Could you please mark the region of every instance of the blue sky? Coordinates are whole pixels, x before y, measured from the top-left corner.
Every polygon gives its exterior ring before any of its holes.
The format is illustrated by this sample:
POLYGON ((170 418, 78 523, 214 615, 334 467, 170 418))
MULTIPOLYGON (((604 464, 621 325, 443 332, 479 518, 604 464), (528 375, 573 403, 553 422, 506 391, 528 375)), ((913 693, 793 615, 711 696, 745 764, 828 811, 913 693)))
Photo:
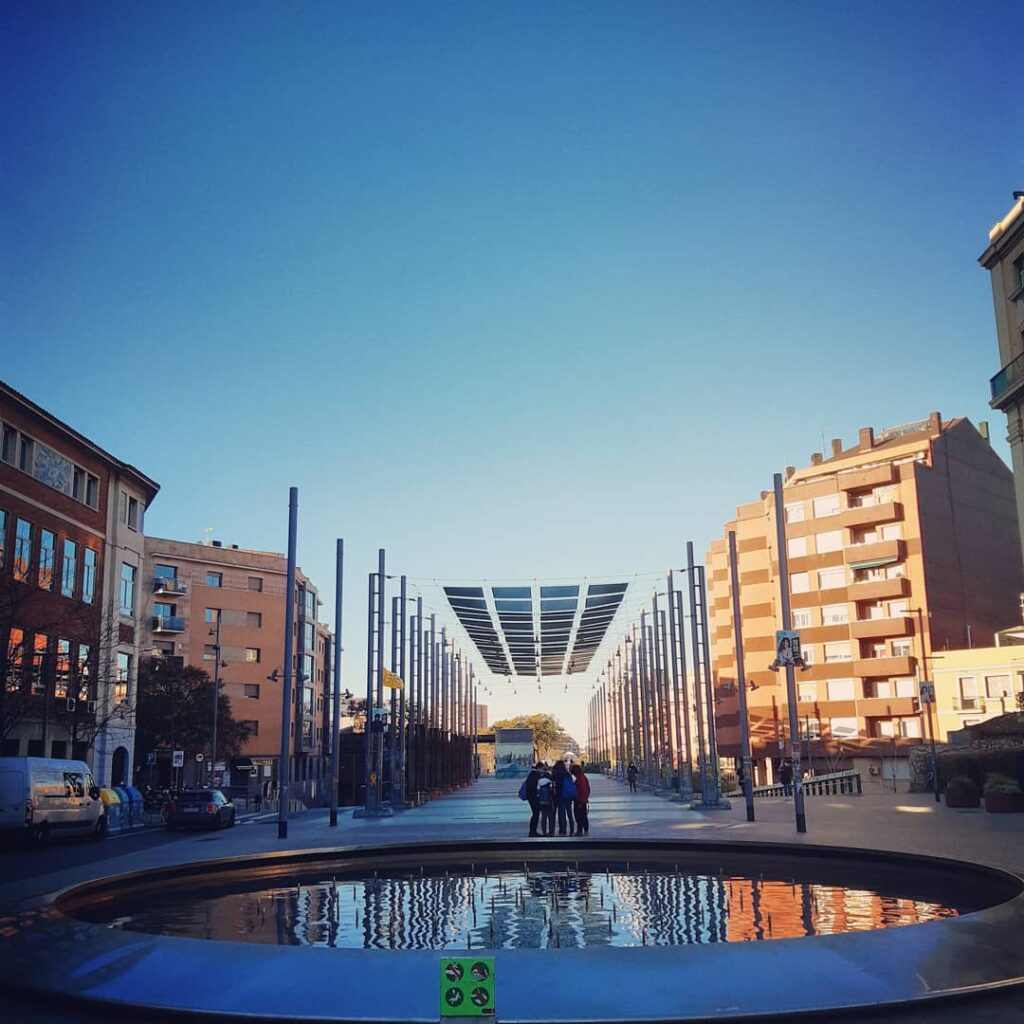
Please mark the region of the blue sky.
MULTIPOLYGON (((987 380, 998 368, 989 280, 975 260, 1024 179, 1017 3, 695 4, 8 4, 3 7, 0 304, 4 379, 161 483, 147 531, 198 540, 207 526, 227 544, 284 550, 288 485, 301 487, 300 562, 331 597, 334 537, 345 536, 349 554, 347 685, 362 687, 365 577, 383 544, 393 568, 419 578, 625 577, 681 564, 686 538, 703 550, 733 509, 830 438, 926 416, 929 411, 991 419, 998 450, 1006 457, 1003 420, 986 408, 987 380)), ((593 677, 519 698, 521 710, 552 709, 580 733, 593 677)))

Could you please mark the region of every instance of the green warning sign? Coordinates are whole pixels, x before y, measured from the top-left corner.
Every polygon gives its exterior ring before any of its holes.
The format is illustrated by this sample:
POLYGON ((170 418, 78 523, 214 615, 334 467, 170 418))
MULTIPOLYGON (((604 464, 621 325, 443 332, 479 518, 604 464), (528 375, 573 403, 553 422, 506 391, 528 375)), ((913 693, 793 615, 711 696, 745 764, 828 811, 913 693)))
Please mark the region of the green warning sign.
POLYGON ((480 957, 456 958, 443 958, 440 965, 440 1000, 442 1016, 493 1016, 495 1012, 494 1003, 494 958, 480 957))

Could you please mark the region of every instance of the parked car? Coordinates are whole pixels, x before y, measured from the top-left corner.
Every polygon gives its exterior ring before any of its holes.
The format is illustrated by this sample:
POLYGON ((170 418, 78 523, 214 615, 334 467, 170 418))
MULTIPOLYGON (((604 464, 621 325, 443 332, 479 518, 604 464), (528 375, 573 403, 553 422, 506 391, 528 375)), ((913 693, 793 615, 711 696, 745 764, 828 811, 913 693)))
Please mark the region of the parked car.
POLYGON ((235 823, 235 807, 220 790, 194 790, 182 792, 166 806, 166 818, 168 830, 173 830, 179 827, 200 827, 215 828, 232 827, 235 823))
POLYGON ((42 843, 54 836, 90 834, 99 840, 106 832, 105 809, 88 765, 83 761, 29 757, 1 757, 0 762, 0 830, 7 834, 20 834, 42 843))

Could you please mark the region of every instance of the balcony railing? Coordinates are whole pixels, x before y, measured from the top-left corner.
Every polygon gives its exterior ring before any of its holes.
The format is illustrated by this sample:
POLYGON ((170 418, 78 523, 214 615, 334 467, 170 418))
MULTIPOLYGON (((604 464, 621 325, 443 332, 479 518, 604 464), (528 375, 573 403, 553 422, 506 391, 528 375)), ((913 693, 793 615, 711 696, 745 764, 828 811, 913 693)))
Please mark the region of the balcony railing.
POLYGON ((1021 353, 1000 370, 990 381, 991 395, 991 405, 996 406, 1021 384, 1024 380, 1024 353, 1021 353))
POLYGON ((174 633, 181 633, 185 631, 185 618, 178 616, 170 616, 158 615, 153 617, 153 621, 152 626, 153 632, 174 633))
POLYGON ((971 697, 960 696, 953 699, 954 710, 961 712, 985 712, 986 708, 984 699, 977 696, 971 697))
POLYGON ((184 595, 187 591, 187 584, 183 581, 176 578, 160 577, 154 577, 154 592, 157 593, 177 595, 184 595))

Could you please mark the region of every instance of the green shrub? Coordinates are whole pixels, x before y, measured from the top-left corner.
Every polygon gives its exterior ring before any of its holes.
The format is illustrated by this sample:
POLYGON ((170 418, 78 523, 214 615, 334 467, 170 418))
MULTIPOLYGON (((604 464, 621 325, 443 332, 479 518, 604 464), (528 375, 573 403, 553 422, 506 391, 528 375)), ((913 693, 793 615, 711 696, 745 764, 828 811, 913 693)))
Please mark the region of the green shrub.
POLYGON ((938 764, 940 784, 944 786, 955 776, 962 776, 973 780, 980 790, 989 774, 1000 773, 1019 783, 1024 779, 1024 749, 1011 749, 981 750, 970 748, 959 749, 955 748, 938 753, 938 764))
POLYGON ((980 799, 981 791, 979 786, 969 777, 961 775, 950 778, 945 787, 945 792, 951 799, 959 801, 974 801, 980 799))
POLYGON ((1015 794, 1022 794, 1022 789, 1012 777, 994 771, 986 776, 984 787, 984 792, 986 795, 992 793, 1015 794))

